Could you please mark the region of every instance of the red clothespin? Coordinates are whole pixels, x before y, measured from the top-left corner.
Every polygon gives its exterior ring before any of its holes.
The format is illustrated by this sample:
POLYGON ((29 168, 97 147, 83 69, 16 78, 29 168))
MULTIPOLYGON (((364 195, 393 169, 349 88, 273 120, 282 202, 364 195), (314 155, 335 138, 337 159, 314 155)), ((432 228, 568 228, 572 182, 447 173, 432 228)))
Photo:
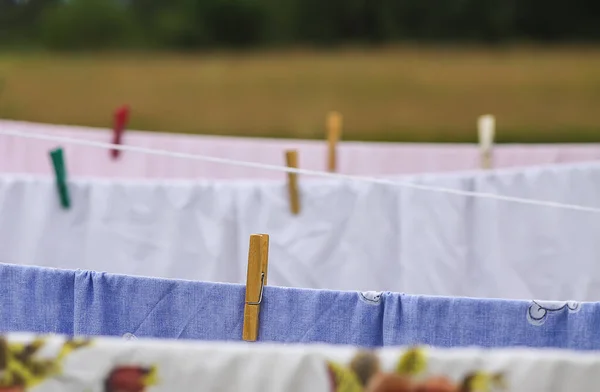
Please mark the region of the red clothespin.
MULTIPOLYGON (((114 114, 113 142, 112 143, 116 145, 121 145, 121 139, 129 118, 130 109, 128 105, 123 105, 116 110, 114 114)), ((120 154, 120 150, 112 149, 111 152, 113 159, 117 159, 120 154)))

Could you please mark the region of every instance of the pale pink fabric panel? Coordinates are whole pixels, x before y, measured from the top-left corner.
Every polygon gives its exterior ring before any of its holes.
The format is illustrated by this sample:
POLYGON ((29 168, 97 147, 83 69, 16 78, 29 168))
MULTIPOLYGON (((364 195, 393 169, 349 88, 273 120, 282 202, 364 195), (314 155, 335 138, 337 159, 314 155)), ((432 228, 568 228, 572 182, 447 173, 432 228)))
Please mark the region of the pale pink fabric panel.
MULTIPOLYGON (((431 172, 445 172, 476 169, 480 166, 477 146, 464 144, 361 143, 357 142, 341 142, 339 152, 339 173, 373 176, 390 176, 431 172)), ((75 176, 142 178, 284 179, 283 173, 244 167, 128 152, 122 152, 120 159, 113 161, 109 152, 101 149, 64 144, 69 174, 75 176)), ((169 134, 135 131, 126 131, 123 137, 123 144, 148 148, 212 156, 236 160, 257 162, 274 165, 284 165, 284 150, 290 148, 298 149, 300 166, 305 169, 324 170, 326 166, 326 143, 321 141, 247 138, 169 134)), ((600 159, 600 144, 582 145, 498 145, 494 151, 494 166, 498 168, 568 162, 588 161, 600 159)), ((58 146, 55 142, 14 137, 0 135, 0 172, 43 174, 52 174, 48 151, 58 146)), ((41 124, 1 120, 0 129, 10 129, 22 132, 41 133, 102 142, 111 142, 112 131, 107 129, 41 124)))
POLYGON ((544 144, 522 145, 501 145, 494 147, 494 166, 499 168, 531 166, 535 165, 565 163, 584 162, 598 160, 600 159, 600 144, 595 143, 591 144, 544 144))

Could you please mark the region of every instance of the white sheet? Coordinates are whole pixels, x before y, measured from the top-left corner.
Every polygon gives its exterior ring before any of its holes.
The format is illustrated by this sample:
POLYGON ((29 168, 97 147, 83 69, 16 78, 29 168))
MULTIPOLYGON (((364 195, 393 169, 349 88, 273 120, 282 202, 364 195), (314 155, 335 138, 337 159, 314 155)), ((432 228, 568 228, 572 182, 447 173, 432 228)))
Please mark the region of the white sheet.
MULTIPOLYGON (((447 172, 478 169, 481 165, 479 148, 474 144, 380 143, 340 142, 338 153, 338 171, 345 174, 389 176, 430 172, 447 172)), ((223 179, 285 179, 284 173, 227 165, 127 152, 123 152, 118 161, 113 161, 108 150, 72 145, 64 145, 68 172, 75 176, 98 176, 112 178, 190 178, 223 179)), ((322 171, 326 170, 327 148, 325 141, 311 140, 243 138, 166 134, 127 130, 123 136, 123 144, 133 146, 195 154, 281 166, 285 165, 284 149, 298 149, 300 168, 322 171)), ((493 147, 493 167, 499 168, 600 160, 600 144, 542 145, 498 145, 493 147)), ((0 135, 0 173, 52 174, 47 151, 57 147, 60 143, 0 135)), ((28 133, 46 133, 52 135, 108 143, 112 143, 112 131, 107 129, 56 125, 0 120, 0 129, 13 130, 28 133)))
MULTIPOLYGON (((476 375, 483 383, 473 385, 473 392, 494 391, 527 392, 535 391, 570 392, 587 392, 595 390, 600 382, 600 354, 564 351, 513 349, 492 350, 472 349, 392 348, 366 354, 350 347, 315 345, 284 345, 138 340, 122 340, 111 338, 76 339, 68 342, 63 337, 50 335, 41 337, 25 334, 12 334, 1 337, 0 353, 7 360, 0 369, 0 390, 10 392, 34 391, 39 392, 185 392, 189 391, 252 392, 337 392, 384 392, 373 387, 377 378, 403 377, 414 385, 430 383, 435 379, 443 378, 454 389, 435 389, 442 391, 458 390, 458 386, 470 375, 476 375), (362 372, 367 389, 360 384, 357 369, 368 368, 354 365, 359 357, 370 359, 361 362, 379 365, 379 372, 362 372), (31 365, 44 369, 38 378, 17 376, 29 375, 31 365), (24 352, 25 345, 27 353, 20 357, 16 355, 24 352), (418 359, 412 362, 407 361, 408 357, 418 359)), ((393 389, 398 392, 409 392, 409 390, 393 389)))
MULTIPOLYGON (((554 300, 600 301, 600 240, 600 214, 565 210, 366 183, 300 181, 302 211, 298 217, 290 214, 285 184, 264 182, 182 182, 76 180, 71 183, 72 209, 67 211, 60 209, 53 179, 13 176, 0 180, 0 262, 67 268, 78 268, 147 276, 241 283, 245 283, 248 241, 251 233, 267 233, 271 235, 269 285, 345 290, 408 292, 418 294, 554 300)), ((514 171, 438 176, 415 176, 414 182, 452 188, 600 207, 600 165, 571 165, 514 171)))

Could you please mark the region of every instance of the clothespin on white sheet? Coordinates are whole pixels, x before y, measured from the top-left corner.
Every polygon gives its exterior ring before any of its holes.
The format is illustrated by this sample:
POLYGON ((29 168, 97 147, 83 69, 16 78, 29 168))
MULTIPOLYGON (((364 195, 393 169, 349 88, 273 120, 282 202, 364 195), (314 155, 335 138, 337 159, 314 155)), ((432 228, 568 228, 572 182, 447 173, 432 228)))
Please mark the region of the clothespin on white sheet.
POLYGON ((342 132, 342 116, 340 113, 333 111, 328 114, 326 124, 327 129, 328 151, 328 172, 337 172, 337 144, 341 138, 342 132))
POLYGON ((71 204, 70 199, 69 190, 67 182, 67 175, 66 166, 64 158, 63 149, 60 147, 50 151, 50 155, 54 170, 56 179, 56 183, 60 201, 61 205, 64 209, 69 209, 71 204))
MULTIPOLYGON (((300 206, 298 186, 298 177, 297 173, 287 172, 288 180, 288 187, 290 203, 290 209, 291 213, 295 215, 299 214, 300 210, 300 206)), ((297 150, 286 150, 285 154, 287 167, 292 168, 298 168, 298 154, 297 150)))
POLYGON ((481 115, 478 120, 478 131, 480 151, 481 161, 481 169, 492 169, 492 151, 495 135, 495 117, 492 115, 481 115))
POLYGON ((258 337, 260 305, 262 303, 264 286, 267 285, 268 269, 269 234, 252 234, 250 237, 248 263, 246 289, 244 311, 243 330, 242 337, 244 341, 256 341, 258 337))

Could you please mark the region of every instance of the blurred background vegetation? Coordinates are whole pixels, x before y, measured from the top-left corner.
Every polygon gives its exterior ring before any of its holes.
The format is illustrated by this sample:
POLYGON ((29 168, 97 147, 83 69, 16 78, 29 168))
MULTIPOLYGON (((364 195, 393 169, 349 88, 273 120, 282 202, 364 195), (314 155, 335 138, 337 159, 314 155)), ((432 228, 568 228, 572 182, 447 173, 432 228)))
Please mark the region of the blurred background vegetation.
POLYGON ((580 42, 600 40, 600 2, 592 0, 369 0, 81 0, 0 0, 0 39, 7 44, 25 43, 59 49, 93 49, 113 47, 142 47, 192 49, 216 47, 247 47, 304 44, 327 46, 345 43, 361 43, 378 44, 406 40, 501 43, 517 39, 553 42, 576 41, 580 42))
POLYGON ((60 123, 109 126, 111 109, 125 102, 132 106, 132 126, 151 130, 260 136, 321 138, 324 113, 335 108, 346 117, 345 139, 411 141, 475 141, 475 117, 488 112, 497 115, 500 141, 519 142, 600 141, 600 7, 598 0, 111 0, 0 0, 0 117, 60 123))

